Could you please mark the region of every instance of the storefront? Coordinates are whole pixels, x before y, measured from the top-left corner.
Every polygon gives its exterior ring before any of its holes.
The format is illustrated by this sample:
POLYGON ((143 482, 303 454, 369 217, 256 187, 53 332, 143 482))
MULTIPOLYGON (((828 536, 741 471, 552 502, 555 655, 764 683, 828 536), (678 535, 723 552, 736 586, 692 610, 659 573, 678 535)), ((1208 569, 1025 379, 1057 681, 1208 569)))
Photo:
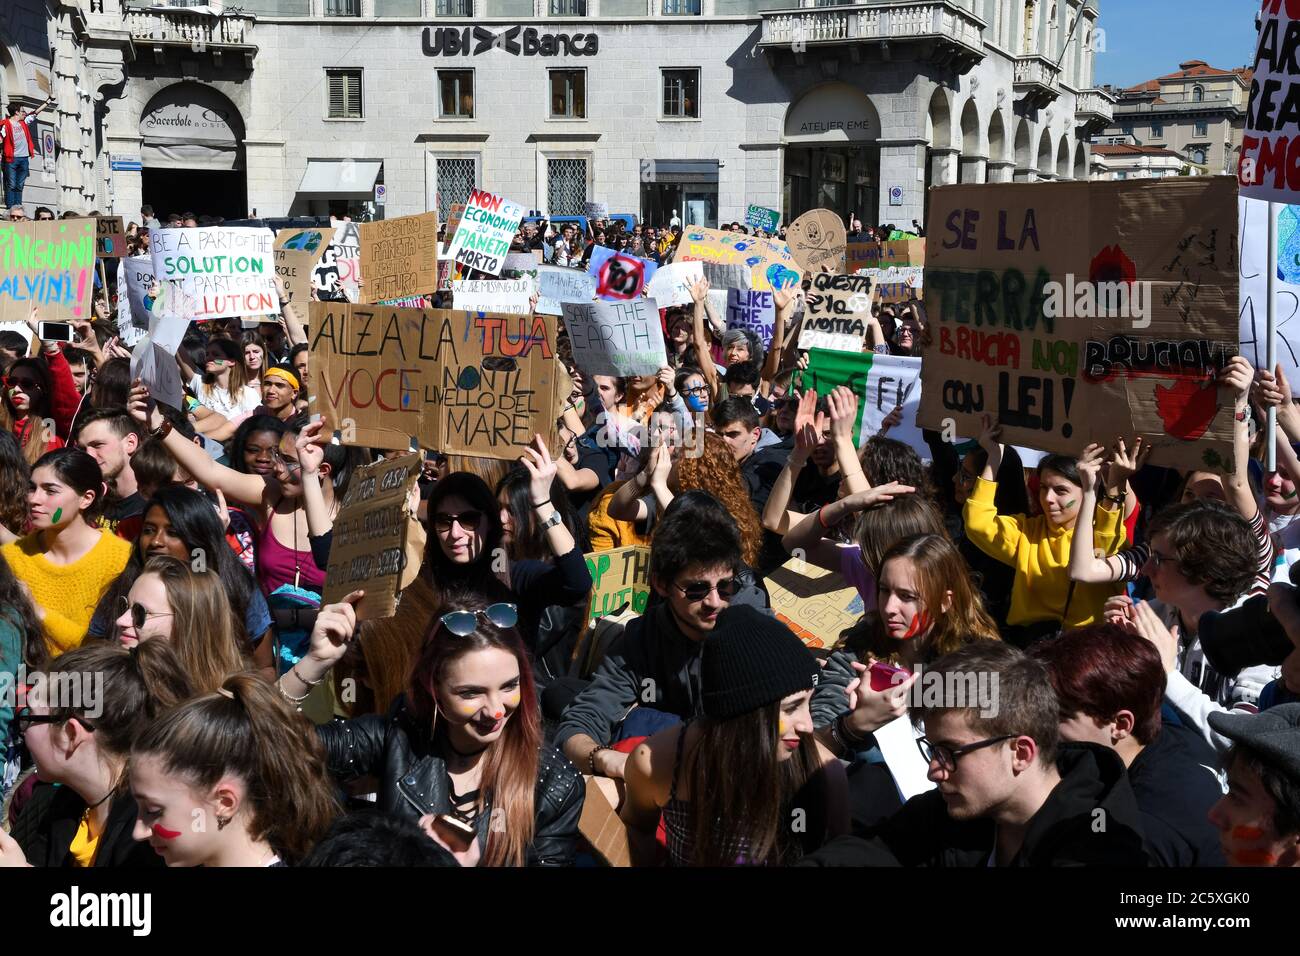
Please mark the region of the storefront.
POLYGON ((215 89, 192 82, 181 82, 166 87, 151 98, 140 119, 143 201, 160 211, 190 211, 229 218, 241 218, 247 214, 243 121, 234 105, 215 89), (203 210, 195 210, 196 197, 203 198, 203 210))

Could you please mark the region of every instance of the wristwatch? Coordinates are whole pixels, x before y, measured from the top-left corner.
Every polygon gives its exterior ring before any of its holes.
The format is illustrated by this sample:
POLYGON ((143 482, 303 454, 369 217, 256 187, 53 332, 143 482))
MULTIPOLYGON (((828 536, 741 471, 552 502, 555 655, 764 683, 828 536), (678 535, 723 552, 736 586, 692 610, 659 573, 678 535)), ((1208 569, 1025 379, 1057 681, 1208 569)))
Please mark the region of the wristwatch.
POLYGON ((544 532, 557 525, 562 522, 562 517, 559 511, 555 510, 552 514, 540 523, 539 530, 544 532))
POLYGON ((173 429, 173 425, 170 419, 164 419, 162 424, 157 428, 150 432, 150 437, 157 440, 162 441, 170 434, 173 429))

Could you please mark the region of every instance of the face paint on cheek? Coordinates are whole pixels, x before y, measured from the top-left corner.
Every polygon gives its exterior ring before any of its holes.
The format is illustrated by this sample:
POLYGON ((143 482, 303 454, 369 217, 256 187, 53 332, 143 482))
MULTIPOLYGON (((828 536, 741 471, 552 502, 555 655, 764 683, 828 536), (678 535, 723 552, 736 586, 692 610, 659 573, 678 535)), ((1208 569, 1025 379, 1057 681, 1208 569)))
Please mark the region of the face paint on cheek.
POLYGON ((903 636, 904 639, 911 639, 928 630, 930 623, 929 617, 925 610, 921 609, 917 613, 907 631, 903 636))
POLYGON ((58 507, 52 517, 52 523, 56 524, 60 521, 62 514, 62 509, 58 507))
POLYGON ((1069 499, 1063 506, 1063 510, 1068 510, 1074 507, 1076 503, 1076 499, 1069 499))
POLYGON ((1289 491, 1282 490, 1282 497, 1286 500, 1294 500, 1300 493, 1300 489, 1293 488, 1289 491))
POLYGON ((176 831, 168 829, 159 824, 154 824, 151 831, 158 837, 168 840, 175 840, 181 835, 181 831, 176 831))

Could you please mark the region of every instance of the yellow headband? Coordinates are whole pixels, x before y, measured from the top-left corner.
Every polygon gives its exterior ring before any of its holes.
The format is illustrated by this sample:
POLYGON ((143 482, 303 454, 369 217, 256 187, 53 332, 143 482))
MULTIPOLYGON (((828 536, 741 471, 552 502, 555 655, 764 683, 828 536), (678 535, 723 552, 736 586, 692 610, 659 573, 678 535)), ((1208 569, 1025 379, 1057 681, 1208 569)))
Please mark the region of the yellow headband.
POLYGON ((263 373, 264 378, 276 377, 281 378, 291 385, 295 391, 300 390, 300 385, 298 379, 291 373, 284 369, 276 367, 272 367, 263 373))

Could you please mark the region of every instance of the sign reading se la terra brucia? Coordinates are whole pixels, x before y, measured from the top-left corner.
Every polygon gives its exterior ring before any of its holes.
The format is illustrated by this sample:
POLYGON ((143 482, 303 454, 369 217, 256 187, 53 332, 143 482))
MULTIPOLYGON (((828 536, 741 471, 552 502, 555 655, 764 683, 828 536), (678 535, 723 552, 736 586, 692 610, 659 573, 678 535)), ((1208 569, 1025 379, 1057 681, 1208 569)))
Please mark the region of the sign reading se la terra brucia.
POLYGON ((594 56, 598 53, 599 42, 597 33, 554 34, 540 33, 536 28, 516 26, 497 32, 478 26, 459 28, 424 28, 422 41, 423 53, 427 56, 476 56, 493 49, 500 49, 514 56, 594 56))

